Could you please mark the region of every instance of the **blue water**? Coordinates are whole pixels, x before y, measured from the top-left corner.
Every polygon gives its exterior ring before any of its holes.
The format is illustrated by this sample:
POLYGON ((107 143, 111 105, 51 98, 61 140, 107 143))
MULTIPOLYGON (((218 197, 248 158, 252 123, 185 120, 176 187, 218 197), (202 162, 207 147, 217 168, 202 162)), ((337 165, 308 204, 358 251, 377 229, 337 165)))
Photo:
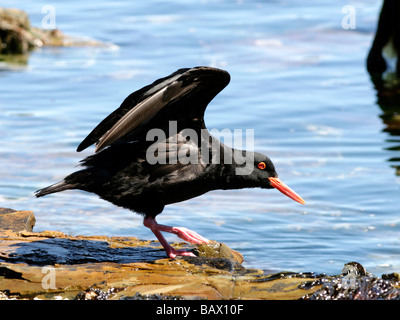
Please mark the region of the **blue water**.
MULTIPOLYGON (((60 180, 74 170, 80 159, 92 153, 93 147, 81 153, 74 152, 77 146, 96 124, 117 107, 129 93, 182 67, 206 65, 222 68, 231 73, 232 83, 211 102, 206 114, 208 128, 254 129, 256 150, 268 154, 274 162, 281 179, 299 193, 307 201, 304 207, 274 190, 247 189, 232 191, 216 191, 192 200, 167 207, 157 220, 162 224, 190 227, 207 238, 223 242, 244 254, 246 267, 258 268, 271 272, 285 270, 338 274, 344 263, 356 260, 376 275, 400 271, 400 218, 399 211, 400 179, 394 167, 398 163, 388 160, 399 157, 400 138, 385 132, 375 91, 365 68, 365 59, 372 41, 380 8, 380 1, 301 1, 297 0, 275 1, 121 1, 54 1, 56 26, 66 34, 101 41, 106 45, 97 47, 44 48, 31 52, 27 66, 0 65, 0 206, 34 211, 37 221, 34 231, 57 230, 74 235, 134 236, 145 239, 154 239, 153 234, 143 226, 141 217, 83 192, 71 191, 37 199, 32 195, 35 190, 60 180), (342 29, 342 7, 349 4, 356 8, 356 29, 342 29)), ((22 8, 29 13, 33 25, 40 26, 45 15, 42 10, 47 1, 2 0, 2 6, 22 8)), ((174 235, 168 235, 167 240, 178 241, 174 235)))

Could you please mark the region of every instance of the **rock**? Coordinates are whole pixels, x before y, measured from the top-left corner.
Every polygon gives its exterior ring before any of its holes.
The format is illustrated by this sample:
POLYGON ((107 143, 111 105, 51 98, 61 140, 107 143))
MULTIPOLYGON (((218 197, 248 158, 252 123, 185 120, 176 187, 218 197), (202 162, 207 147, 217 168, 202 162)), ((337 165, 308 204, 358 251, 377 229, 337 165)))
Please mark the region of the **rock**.
MULTIPOLYGON (((192 250, 200 257, 181 257, 174 259, 166 259, 162 246, 156 241, 145 241, 130 237, 78 236, 70 236, 58 231, 33 232, 25 228, 27 221, 21 218, 18 225, 0 230, 0 299, 68 299, 91 300, 130 300, 225 299, 297 299, 310 292, 317 291, 316 286, 309 290, 298 288, 302 283, 314 279, 287 273, 278 275, 265 275, 263 271, 255 269, 247 269, 242 266, 243 258, 240 253, 232 250, 224 244, 213 241, 207 245, 195 246, 177 242, 174 246, 192 250)), ((15 215, 19 212, 31 213, 25 215, 35 218, 30 211, 17 211, 10 209, 2 209, 3 215, 15 215)))
POLYGON ((44 45, 62 45, 63 39, 63 34, 57 30, 45 30, 37 28, 31 26, 27 13, 18 9, 11 9, 0 8, 0 54, 6 55, 11 54, 17 54, 22 55, 28 53, 28 51, 36 47, 40 47, 44 45))
POLYGON ((68 36, 64 34, 58 29, 43 29, 31 26, 31 24, 27 13, 22 10, 10 8, 0 8, 0 61, 5 60, 3 61, 18 63, 26 63, 27 59, 26 56, 34 48, 46 46, 104 46, 104 44, 97 41, 85 39, 80 39, 68 36))
MULTIPOLYGON (((282 277, 282 283, 277 286, 275 282, 278 278, 267 276, 260 270, 250 270, 243 267, 232 269, 229 263, 219 263, 221 259, 229 260, 225 255, 230 256, 230 249, 224 244, 213 243, 206 249, 198 248, 203 257, 191 258, 165 259, 165 253, 158 242, 142 241, 135 238, 69 236, 59 232, 46 232, 41 233, 27 232, 14 233, 10 232, 2 233, 0 239, 0 292, 8 292, 8 297, 30 299, 34 298, 51 299, 58 297, 73 299, 169 299, 260 299, 301 297, 305 291, 296 288, 304 279, 282 277), (226 251, 222 257, 220 251, 226 251), (210 257, 204 256, 209 251, 210 257)), ((239 261, 233 261, 232 265, 238 265, 239 261)), ((182 246, 180 243, 173 246, 182 246)))
POLYGON ((0 229, 4 230, 8 230, 16 232, 23 231, 32 231, 32 229, 35 224, 36 220, 34 215, 32 211, 17 211, 12 209, 4 208, 0 208, 0 229))
POLYGON ((398 273, 393 273, 389 274, 384 274, 382 275, 382 279, 387 280, 395 281, 396 282, 400 282, 400 274, 398 273))
POLYGON ((400 300, 400 290, 398 284, 388 280, 381 279, 377 277, 369 276, 361 276, 353 278, 349 278, 338 276, 336 277, 325 277, 313 283, 322 286, 319 290, 311 294, 306 295, 301 299, 306 300, 400 300))
POLYGON ((216 242, 217 241, 212 241, 211 243, 207 244, 202 244, 197 247, 197 253, 199 257, 218 258, 222 258, 234 260, 240 264, 244 261, 243 256, 238 252, 231 249, 227 246, 225 244, 216 242))
POLYGON ((261 272, 243 275, 209 267, 193 265, 182 259, 161 259, 150 262, 139 262, 122 264, 106 262, 68 265, 37 266, 0 262, 0 291, 7 292, 8 298, 29 299, 53 299, 58 296, 67 299, 96 299, 120 300, 138 299, 138 295, 142 297, 158 299, 162 296, 169 299, 210 299, 214 300, 229 299, 297 299, 309 292, 316 291, 316 287, 310 290, 299 289, 299 285, 308 279, 296 278, 270 279, 261 272))
POLYGON ((322 287, 317 291, 311 294, 306 295, 301 299, 308 300, 400 300, 400 294, 399 279, 395 275, 397 274, 386 275, 382 275, 382 278, 378 278, 367 272, 363 266, 356 262, 348 262, 344 267, 340 276, 328 276, 322 277, 313 283, 309 284, 308 289, 314 285, 322 285, 322 287))
POLYGON ((26 229, 27 221, 34 219, 32 211, 18 211, 3 208, 1 216, 10 216, 24 213, 25 219, 15 219, 20 222, 11 228, 4 228, 6 224, 0 223, 0 285, 0 299, 32 299, 53 300, 57 299, 96 300, 241 300, 289 300, 298 299, 309 300, 332 299, 400 299, 399 275, 395 273, 377 278, 367 272, 363 266, 356 262, 351 262, 345 265, 340 276, 317 275, 310 273, 281 272, 273 274, 266 274, 260 269, 248 269, 242 266, 243 256, 224 244, 213 241, 209 244, 196 246, 183 243, 174 243, 173 247, 181 247, 194 252, 198 257, 179 257, 175 259, 165 258, 165 251, 157 241, 146 241, 131 237, 79 236, 70 236, 58 231, 34 232, 26 229))

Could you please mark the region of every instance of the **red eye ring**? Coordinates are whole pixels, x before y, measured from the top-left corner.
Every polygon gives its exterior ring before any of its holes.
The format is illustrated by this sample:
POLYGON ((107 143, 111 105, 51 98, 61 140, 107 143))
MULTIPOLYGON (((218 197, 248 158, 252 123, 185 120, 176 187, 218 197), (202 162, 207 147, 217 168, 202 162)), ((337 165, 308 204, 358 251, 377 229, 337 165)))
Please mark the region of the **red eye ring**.
POLYGON ((259 164, 258 162, 258 167, 260 170, 264 170, 266 167, 266 166, 265 162, 260 162, 259 164))

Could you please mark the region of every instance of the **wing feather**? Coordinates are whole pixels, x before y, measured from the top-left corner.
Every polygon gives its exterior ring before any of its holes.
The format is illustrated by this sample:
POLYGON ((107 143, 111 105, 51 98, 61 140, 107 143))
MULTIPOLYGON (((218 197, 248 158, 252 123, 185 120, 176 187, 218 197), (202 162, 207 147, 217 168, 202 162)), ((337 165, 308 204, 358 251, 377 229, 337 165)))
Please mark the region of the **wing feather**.
POLYGON ((175 81, 144 100, 138 104, 134 108, 130 110, 121 118, 101 137, 96 145, 96 152, 111 144, 136 128, 143 123, 148 121, 171 101, 186 93, 196 86, 197 83, 195 82, 185 87, 182 87, 182 82, 175 81))
POLYGON ((147 125, 149 129, 160 124, 152 120, 162 111, 164 115, 157 117, 163 121, 169 121, 168 117, 173 117, 179 114, 180 119, 187 117, 188 121, 187 125, 190 127, 190 121, 201 119, 203 120, 204 112, 208 104, 230 81, 230 75, 225 71, 208 67, 197 67, 189 69, 180 69, 168 76, 155 81, 155 82, 129 95, 124 101, 119 108, 106 117, 81 143, 76 150, 80 152, 95 142, 97 152, 112 144, 118 140, 125 137, 129 134, 129 138, 135 135, 138 129, 147 125))

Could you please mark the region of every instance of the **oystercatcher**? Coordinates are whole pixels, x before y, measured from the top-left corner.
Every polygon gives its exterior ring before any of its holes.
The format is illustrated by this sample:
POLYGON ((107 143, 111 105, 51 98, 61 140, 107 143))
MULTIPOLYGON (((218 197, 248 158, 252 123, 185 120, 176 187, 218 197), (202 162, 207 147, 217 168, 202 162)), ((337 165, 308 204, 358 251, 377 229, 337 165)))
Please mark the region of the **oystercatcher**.
POLYGON ((118 108, 97 125, 78 147, 77 152, 81 151, 93 144, 96 145, 95 153, 82 161, 82 169, 69 175, 62 181, 37 191, 37 197, 70 189, 78 189, 94 193, 115 205, 129 209, 144 216, 144 225, 151 229, 162 245, 170 258, 177 256, 195 256, 191 251, 173 249, 160 232, 170 232, 184 240, 195 244, 208 243, 208 240, 195 232, 183 227, 174 227, 158 224, 155 219, 163 210, 166 205, 194 198, 212 190, 250 188, 256 187, 269 189, 275 188, 299 203, 304 204, 304 200, 279 179, 272 162, 267 156, 259 153, 230 148, 211 135, 204 124, 204 112, 209 103, 230 81, 230 74, 224 70, 208 67, 196 67, 181 69, 129 95, 118 108))

